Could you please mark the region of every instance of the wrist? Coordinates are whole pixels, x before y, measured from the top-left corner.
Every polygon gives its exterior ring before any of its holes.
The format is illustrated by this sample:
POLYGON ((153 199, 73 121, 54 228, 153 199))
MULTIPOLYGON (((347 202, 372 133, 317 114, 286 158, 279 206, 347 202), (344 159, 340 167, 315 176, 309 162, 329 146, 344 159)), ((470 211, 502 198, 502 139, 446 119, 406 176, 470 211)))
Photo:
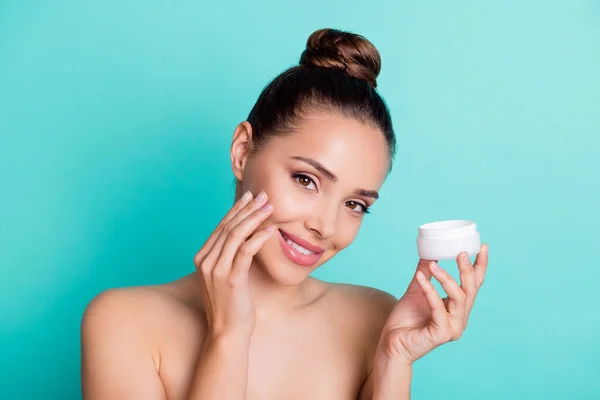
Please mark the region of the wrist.
POLYGON ((244 347, 249 346, 252 335, 251 333, 237 332, 209 332, 206 337, 206 343, 217 347, 234 348, 244 347))
POLYGON ((376 356, 386 364, 394 366, 398 368, 403 368, 412 367, 414 360, 411 359, 407 353, 406 349, 399 345, 399 342, 392 337, 389 332, 382 334, 376 350, 376 356))
POLYGON ((378 352, 375 359, 375 363, 374 367, 382 372, 390 370, 399 371, 412 371, 413 363, 408 361, 404 358, 396 357, 384 352, 378 352))

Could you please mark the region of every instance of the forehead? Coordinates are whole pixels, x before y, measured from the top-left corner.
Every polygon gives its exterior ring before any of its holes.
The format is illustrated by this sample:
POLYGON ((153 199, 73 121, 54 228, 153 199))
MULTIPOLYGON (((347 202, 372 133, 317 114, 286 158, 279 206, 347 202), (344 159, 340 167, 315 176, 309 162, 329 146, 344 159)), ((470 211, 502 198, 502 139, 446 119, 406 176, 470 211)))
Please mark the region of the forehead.
POLYGON ((296 156, 312 158, 318 161, 337 176, 340 182, 347 182, 353 186, 360 185, 367 189, 379 189, 387 174, 389 166, 389 150, 383 133, 377 128, 353 118, 335 114, 319 114, 308 115, 296 128, 293 133, 279 136, 272 138, 267 146, 270 150, 271 156, 281 160, 296 156))

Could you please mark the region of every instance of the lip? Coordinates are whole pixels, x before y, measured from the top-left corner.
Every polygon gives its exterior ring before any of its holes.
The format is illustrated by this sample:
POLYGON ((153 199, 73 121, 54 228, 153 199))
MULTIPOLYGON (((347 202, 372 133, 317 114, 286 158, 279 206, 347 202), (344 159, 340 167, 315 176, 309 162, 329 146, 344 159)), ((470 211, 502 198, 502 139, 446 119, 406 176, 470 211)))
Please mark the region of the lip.
MULTIPOLYGON (((308 267, 312 266, 317 263, 323 254, 323 252, 315 252, 312 254, 307 255, 300 252, 292 246, 284 239, 283 234, 285 234, 290 239, 295 242, 291 235, 286 232, 282 232, 281 230, 277 230, 277 232, 282 250, 284 254, 290 261, 299 266, 308 267)), ((313 249, 321 249, 311 245, 313 249)), ((300 246, 304 247, 304 244, 298 243, 300 246)), ((307 248, 308 250, 313 251, 313 250, 307 248)))
POLYGON ((280 229, 281 232, 290 239, 294 242, 306 249, 312 252, 317 253, 322 253, 326 250, 322 248, 314 245, 296 236, 285 231, 280 229))

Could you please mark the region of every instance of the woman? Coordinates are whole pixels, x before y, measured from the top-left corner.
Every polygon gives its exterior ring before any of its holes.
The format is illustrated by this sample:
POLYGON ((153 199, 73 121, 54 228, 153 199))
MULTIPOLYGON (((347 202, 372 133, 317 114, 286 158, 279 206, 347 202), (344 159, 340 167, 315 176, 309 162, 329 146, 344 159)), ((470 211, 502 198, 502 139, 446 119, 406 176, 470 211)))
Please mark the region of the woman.
POLYGON ((379 52, 363 36, 335 30, 318 30, 311 35, 298 65, 282 73, 264 89, 247 119, 235 128, 229 156, 237 183, 235 203, 195 256, 196 271, 180 279, 163 285, 115 289, 101 293, 87 306, 82 323, 82 388, 84 399, 378 399, 409 399, 412 363, 436 347, 461 336, 487 266, 487 248, 484 244, 473 266, 466 254, 459 255, 460 285, 432 261, 420 260, 413 280, 400 300, 380 290, 356 285, 326 283, 309 275, 352 242, 391 168, 395 150, 395 138, 388 109, 375 89, 380 67, 379 52), (443 302, 430 282, 433 275, 449 296, 443 302))

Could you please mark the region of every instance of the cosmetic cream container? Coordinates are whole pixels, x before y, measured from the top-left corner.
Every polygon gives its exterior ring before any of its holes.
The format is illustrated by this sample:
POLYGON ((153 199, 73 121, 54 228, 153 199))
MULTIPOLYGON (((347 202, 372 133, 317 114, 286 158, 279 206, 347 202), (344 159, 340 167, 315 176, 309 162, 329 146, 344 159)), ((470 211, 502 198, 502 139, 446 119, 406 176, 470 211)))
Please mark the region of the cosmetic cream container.
POLYGON ((428 260, 444 260, 455 259, 462 251, 467 251, 470 256, 476 255, 480 249, 480 235, 474 222, 466 220, 448 220, 428 223, 420 226, 418 232, 417 242, 418 254, 420 258, 428 260))

